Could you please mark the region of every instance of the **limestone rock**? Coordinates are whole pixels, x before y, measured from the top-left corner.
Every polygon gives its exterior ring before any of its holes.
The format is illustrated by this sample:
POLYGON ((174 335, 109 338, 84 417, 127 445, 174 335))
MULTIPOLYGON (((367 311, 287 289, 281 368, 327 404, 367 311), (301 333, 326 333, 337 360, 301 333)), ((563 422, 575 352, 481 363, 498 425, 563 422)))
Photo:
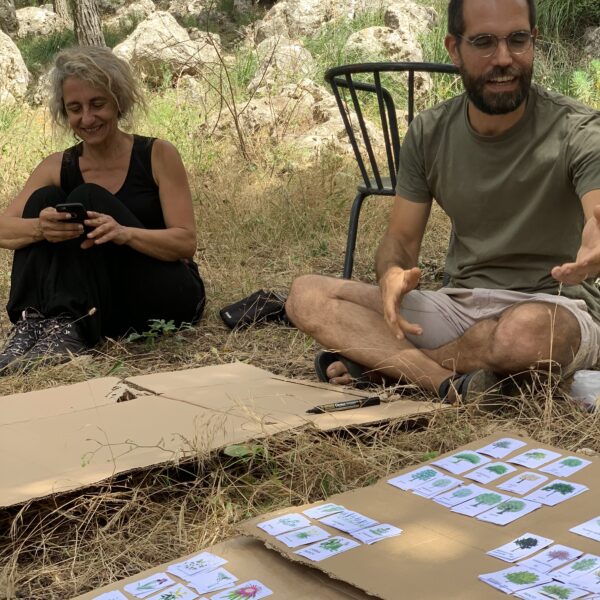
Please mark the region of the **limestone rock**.
POLYGON ((600 59, 600 27, 595 28, 591 27, 587 28, 584 34, 584 51, 590 58, 595 59, 600 59))
POLYGON ((14 103, 18 99, 23 98, 27 90, 30 76, 19 50, 10 37, 0 30, 0 102, 14 103))
POLYGON ((355 54, 359 60, 367 60, 418 61, 423 61, 422 49, 415 37, 408 32, 388 27, 374 26, 363 30, 356 32, 349 37, 344 47, 344 51, 348 54, 355 54))
POLYGON ((438 19, 437 12, 432 8, 417 4, 411 0, 394 0, 394 3, 388 6, 384 14, 384 24, 388 27, 410 32, 414 35, 425 33, 427 30, 432 29, 437 25, 438 19))
POLYGON ((105 26, 116 28, 118 27, 129 28, 145 19, 153 13, 156 9, 154 2, 151 0, 140 0, 128 5, 120 8, 116 11, 115 15, 105 21, 105 26))
POLYGON ((43 7, 27 7, 19 9, 16 12, 19 23, 19 29, 14 35, 19 39, 29 36, 48 36, 54 33, 60 32, 66 28, 65 22, 53 12, 50 7, 45 6, 43 7))

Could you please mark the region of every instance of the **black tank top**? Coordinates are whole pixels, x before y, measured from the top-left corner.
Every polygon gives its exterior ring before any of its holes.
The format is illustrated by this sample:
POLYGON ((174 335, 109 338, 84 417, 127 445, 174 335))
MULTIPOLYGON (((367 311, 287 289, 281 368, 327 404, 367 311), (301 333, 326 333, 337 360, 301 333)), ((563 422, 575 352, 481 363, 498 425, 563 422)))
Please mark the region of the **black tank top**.
MULTIPOLYGON (((142 223, 148 229, 166 229, 159 196, 159 189, 152 176, 151 157, 153 144, 156 138, 145 137, 134 134, 134 139, 128 171, 124 183, 115 195, 142 223)), ((68 194, 80 185, 85 184, 79 165, 79 161, 84 145, 80 143, 64 151, 61 166, 60 180, 62 189, 68 194)))

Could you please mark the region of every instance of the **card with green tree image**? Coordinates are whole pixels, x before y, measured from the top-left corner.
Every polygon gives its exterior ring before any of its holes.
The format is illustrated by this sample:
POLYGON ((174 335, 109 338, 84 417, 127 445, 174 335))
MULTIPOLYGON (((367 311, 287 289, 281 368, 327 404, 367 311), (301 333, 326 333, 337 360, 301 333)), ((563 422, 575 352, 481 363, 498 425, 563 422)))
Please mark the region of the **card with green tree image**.
POLYGON ((449 456, 436 460, 432 464, 442 468, 447 471, 453 474, 461 474, 473 469, 473 468, 482 466, 490 462, 491 459, 477 452, 465 450, 449 456))
POLYGON ((600 593, 600 568, 590 572, 586 574, 581 577, 575 579, 572 583, 577 586, 590 592, 596 593, 600 593))
POLYGON ((534 448, 536 449, 527 450, 516 456, 514 458, 508 459, 508 462, 522 466, 526 468, 539 468, 549 462, 557 459, 561 457, 561 454, 556 452, 540 448, 534 448))
POLYGON ((341 553, 357 547, 361 545, 360 543, 342 536, 335 536, 326 540, 313 544, 295 552, 297 554, 313 561, 318 562, 341 553))
POLYGON ((591 461, 577 456, 569 456, 544 466, 539 470, 542 472, 551 474, 560 477, 568 477, 591 464, 591 461))
POLYGON ((451 511, 460 514, 468 516, 475 516, 486 511, 503 502, 511 499, 510 496, 498 493, 493 491, 485 490, 484 492, 477 495, 469 500, 451 508, 451 511))
POLYGON ((517 471, 516 467, 503 462, 493 462, 472 471, 465 475, 466 478, 485 484, 493 481, 504 476, 517 471))
POLYGON ((497 572, 480 575, 479 579, 492 586, 506 593, 512 594, 526 589, 549 583, 553 580, 549 575, 543 574, 536 571, 519 566, 514 566, 497 572))
POLYGON ((497 459, 503 458, 522 447, 526 446, 526 442, 512 438, 503 438, 491 443, 484 447, 477 450, 478 453, 487 455, 497 459))
POLYGON ((449 476, 442 476, 444 477, 439 477, 430 482, 426 482, 413 490, 414 494, 427 498, 432 498, 457 487, 463 483, 460 479, 449 476))
POLYGON ((183 561, 169 566, 167 569, 168 572, 185 580, 189 577, 197 574, 206 573, 215 569, 227 563, 227 560, 209 552, 202 552, 183 561))
POLYGON ((293 548, 327 539, 331 534, 319 527, 315 526, 311 526, 283 534, 276 537, 276 539, 280 541, 290 548, 293 548))
POLYGON ((207 593, 231 587, 238 581, 238 578, 230 572, 223 568, 219 568, 208 573, 204 573, 189 577, 187 582, 200 593, 207 593))
POLYGON ((313 519, 319 519, 345 510, 345 507, 337 504, 331 503, 327 503, 321 505, 304 510, 303 514, 313 519))
POLYGON ((389 484, 405 491, 414 489, 425 483, 431 482, 438 478, 443 476, 442 472, 429 466, 425 466, 393 478, 387 481, 389 484))
POLYGON ((577 549, 559 544, 555 544, 538 554, 518 563, 522 566, 528 567, 540 572, 547 573, 579 558, 584 553, 577 549))
POLYGON ((345 510, 341 512, 324 518, 319 521, 321 523, 337 529, 346 533, 350 533, 362 529, 379 524, 376 520, 354 511, 349 510, 345 510))
POLYGON ((303 515, 296 513, 289 513, 269 520, 256 525, 258 527, 267 533, 274 536, 305 527, 310 526, 311 522, 303 515))
POLYGON ((433 497, 433 501, 447 507, 452 507, 463 503, 479 494, 487 492, 487 489, 474 484, 469 484, 458 487, 438 496, 433 497))
POLYGON ((556 581, 555 581, 521 591, 514 595, 523 600, 546 600, 550 599, 561 600, 576 600, 585 596, 587 598, 587 591, 569 584, 566 584, 556 581))
POLYGON ((553 543, 553 540, 531 533, 526 533, 499 547, 487 552, 487 554, 506 562, 515 562, 541 550, 553 543))
POLYGON ((505 491, 522 495, 527 493, 549 480, 547 476, 531 471, 526 471, 518 474, 506 481, 499 484, 497 487, 505 491))
POLYGON ((518 498, 512 498, 497 505, 492 509, 477 516, 478 521, 479 520, 498 525, 506 525, 542 507, 540 503, 518 498))
POLYGON ((524 499, 542 503, 548 506, 554 506, 560 503, 576 496, 588 490, 587 486, 566 481, 560 480, 554 480, 526 496, 524 499))
POLYGON ((570 529, 570 531, 579 535, 593 539, 600 542, 600 515, 596 517, 585 522, 570 529))
POLYGON ((576 560, 563 566, 559 569, 552 571, 551 574, 553 578, 565 583, 574 582, 579 578, 593 571, 600 569, 600 556, 587 553, 576 560))
POLYGON ((402 529, 386 523, 387 524, 379 524, 356 531, 350 535, 355 538, 366 544, 372 544, 384 539, 398 536, 402 533, 402 529))

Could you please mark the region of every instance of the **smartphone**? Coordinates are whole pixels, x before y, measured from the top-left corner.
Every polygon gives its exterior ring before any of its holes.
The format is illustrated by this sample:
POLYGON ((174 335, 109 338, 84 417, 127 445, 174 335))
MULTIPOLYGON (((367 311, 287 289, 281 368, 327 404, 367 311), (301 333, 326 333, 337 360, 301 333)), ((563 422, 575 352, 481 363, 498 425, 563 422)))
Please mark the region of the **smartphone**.
POLYGON ((83 224, 84 220, 88 218, 87 212, 82 203, 62 203, 55 206, 56 210, 61 213, 71 213, 71 218, 64 221, 66 222, 83 224))

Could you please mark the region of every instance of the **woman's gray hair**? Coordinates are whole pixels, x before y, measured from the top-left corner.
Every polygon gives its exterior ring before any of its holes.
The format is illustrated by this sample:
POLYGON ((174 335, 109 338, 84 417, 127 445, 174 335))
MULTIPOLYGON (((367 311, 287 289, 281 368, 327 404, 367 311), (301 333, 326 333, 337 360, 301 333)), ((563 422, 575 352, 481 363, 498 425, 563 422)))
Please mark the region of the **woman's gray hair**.
POLYGON ((49 106, 52 118, 59 126, 68 127, 68 121, 63 96, 63 82, 69 77, 75 77, 87 82, 93 86, 106 91, 113 99, 117 105, 119 119, 127 120, 131 115, 136 104, 145 107, 145 102, 141 91, 127 62, 115 56, 110 48, 91 46, 69 48, 62 51, 56 56, 54 67, 50 74, 50 97, 49 106))

